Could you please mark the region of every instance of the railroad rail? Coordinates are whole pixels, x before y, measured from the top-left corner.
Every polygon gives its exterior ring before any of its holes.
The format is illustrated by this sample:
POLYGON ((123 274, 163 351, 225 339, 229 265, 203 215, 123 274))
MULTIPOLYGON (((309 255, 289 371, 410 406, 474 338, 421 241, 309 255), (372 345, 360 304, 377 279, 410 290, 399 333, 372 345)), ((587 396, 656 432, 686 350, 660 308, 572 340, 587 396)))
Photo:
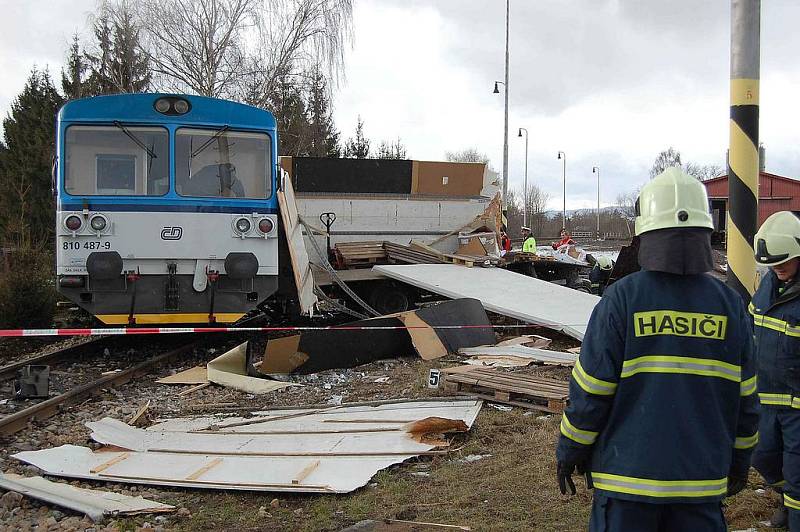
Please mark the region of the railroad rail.
POLYGON ((84 342, 73 344, 67 347, 59 349, 14 362, 5 366, 0 367, 0 382, 9 380, 15 377, 18 370, 29 365, 38 365, 45 364, 55 359, 66 359, 74 356, 80 354, 87 346, 98 347, 109 341, 109 338, 99 337, 84 342))
MULTIPOLYGON (((66 392, 25 409, 0 419, 0 436, 9 436, 26 428, 29 422, 42 420, 56 415, 61 407, 76 403, 104 388, 119 386, 149 373, 153 367, 169 359, 188 352, 199 344, 200 340, 195 339, 190 343, 148 359, 120 372, 104 376, 96 380, 76 387, 66 392)), ((30 363, 31 359, 27 359, 26 364, 30 363)))

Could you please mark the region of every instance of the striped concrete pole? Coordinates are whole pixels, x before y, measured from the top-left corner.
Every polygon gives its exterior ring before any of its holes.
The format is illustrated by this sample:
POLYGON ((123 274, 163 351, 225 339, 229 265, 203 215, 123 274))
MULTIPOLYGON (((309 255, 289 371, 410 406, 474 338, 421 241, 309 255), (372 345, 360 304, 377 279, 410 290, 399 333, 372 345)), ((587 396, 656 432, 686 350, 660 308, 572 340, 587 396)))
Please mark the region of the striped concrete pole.
POLYGON ((729 186, 729 205, 727 218, 728 285, 737 290, 747 302, 755 291, 755 264, 753 248, 753 239, 757 230, 759 162, 758 146, 759 122, 760 36, 760 0, 731 0, 730 140, 728 164, 729 186))

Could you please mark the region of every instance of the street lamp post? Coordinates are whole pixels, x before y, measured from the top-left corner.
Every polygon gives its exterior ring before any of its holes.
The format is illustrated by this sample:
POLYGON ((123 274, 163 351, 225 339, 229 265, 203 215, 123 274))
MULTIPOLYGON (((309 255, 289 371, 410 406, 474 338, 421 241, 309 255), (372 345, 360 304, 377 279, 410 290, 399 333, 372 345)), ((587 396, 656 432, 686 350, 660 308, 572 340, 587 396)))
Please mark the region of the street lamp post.
POLYGON ((528 130, 525 128, 519 128, 518 137, 522 137, 524 130, 525 144, 525 158, 523 200, 524 203, 523 208, 523 226, 528 226, 527 216, 528 202, 528 180, 527 182, 528 174, 528 130))
POLYGON ((509 178, 508 173, 508 139, 509 105, 509 51, 510 17, 510 0, 506 0, 506 27, 505 50, 505 67, 504 82, 495 81, 494 93, 498 95, 499 91, 498 84, 504 84, 504 135, 503 158, 503 206, 505 211, 507 206, 506 202, 509 178))
POLYGON ((597 221, 596 236, 599 241, 600 237, 600 168, 595 166, 594 166, 592 171, 597 174, 597 221))
POLYGON ((563 200, 562 223, 562 229, 566 229, 566 154, 562 151, 558 151, 558 159, 562 161, 562 170, 563 192, 563 200))

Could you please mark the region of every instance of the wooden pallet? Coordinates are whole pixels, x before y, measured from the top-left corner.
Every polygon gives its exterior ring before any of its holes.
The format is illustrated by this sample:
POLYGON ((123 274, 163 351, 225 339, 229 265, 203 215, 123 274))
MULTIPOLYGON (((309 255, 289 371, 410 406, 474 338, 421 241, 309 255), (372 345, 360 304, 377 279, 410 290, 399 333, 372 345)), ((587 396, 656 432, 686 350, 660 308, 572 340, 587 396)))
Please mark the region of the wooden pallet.
POLYGON ((462 265, 468 267, 479 266, 484 267, 489 266, 498 262, 498 259, 488 256, 456 255, 458 254, 443 254, 443 260, 450 263, 462 265))
POLYGON ((380 263, 385 263, 387 258, 386 252, 383 246, 383 242, 347 242, 334 244, 334 253, 339 264, 346 268, 364 266, 369 266, 380 263))
POLYGON ((557 380, 497 370, 498 369, 466 366, 446 369, 442 372, 442 385, 445 393, 452 394, 477 396, 490 401, 553 413, 563 412, 568 403, 568 383, 557 380))

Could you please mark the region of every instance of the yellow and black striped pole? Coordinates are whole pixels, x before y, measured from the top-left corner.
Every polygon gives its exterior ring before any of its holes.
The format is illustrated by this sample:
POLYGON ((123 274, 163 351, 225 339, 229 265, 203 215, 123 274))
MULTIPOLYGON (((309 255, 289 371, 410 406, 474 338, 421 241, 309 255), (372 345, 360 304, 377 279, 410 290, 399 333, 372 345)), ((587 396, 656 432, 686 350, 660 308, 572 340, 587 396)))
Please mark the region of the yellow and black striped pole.
POLYGON ((747 302, 755 291, 755 264, 753 248, 753 239, 757 229, 758 217, 759 141, 760 15, 760 0, 731 0, 731 20, 730 141, 728 163, 729 204, 727 221, 728 285, 738 291, 747 302))

